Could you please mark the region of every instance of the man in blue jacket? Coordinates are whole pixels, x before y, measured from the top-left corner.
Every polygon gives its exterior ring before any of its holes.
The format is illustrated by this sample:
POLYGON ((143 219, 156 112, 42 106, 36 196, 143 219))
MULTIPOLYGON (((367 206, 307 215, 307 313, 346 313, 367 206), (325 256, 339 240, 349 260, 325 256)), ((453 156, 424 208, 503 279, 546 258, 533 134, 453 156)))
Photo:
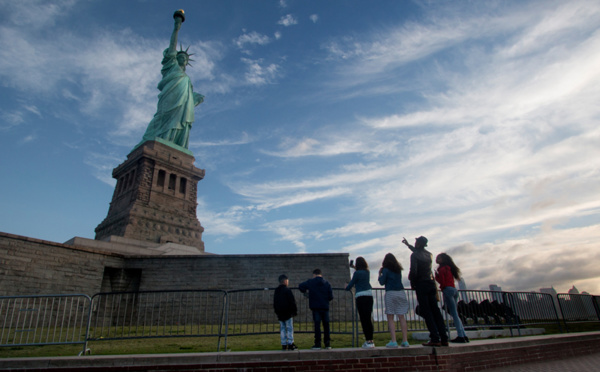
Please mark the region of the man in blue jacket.
POLYGON ((321 333, 320 324, 323 323, 325 349, 331 349, 330 341, 329 312, 329 303, 333 298, 333 293, 331 285, 322 277, 322 273, 320 269, 315 269, 313 272, 313 278, 304 282, 299 285, 299 289, 302 293, 306 293, 308 290, 309 306, 313 314, 314 328, 314 334, 315 342, 312 349, 321 349, 321 333))

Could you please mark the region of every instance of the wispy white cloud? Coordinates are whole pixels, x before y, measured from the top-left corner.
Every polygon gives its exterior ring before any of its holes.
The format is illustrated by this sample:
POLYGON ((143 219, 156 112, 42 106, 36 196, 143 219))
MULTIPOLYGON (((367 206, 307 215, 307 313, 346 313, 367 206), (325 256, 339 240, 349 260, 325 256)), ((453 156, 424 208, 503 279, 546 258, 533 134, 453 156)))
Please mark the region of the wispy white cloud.
POLYGON ((233 146, 249 144, 253 141, 250 135, 246 132, 242 132, 240 138, 236 139, 222 139, 224 140, 210 142, 206 141, 193 141, 189 144, 191 148, 209 147, 224 146, 233 146))
POLYGON ((266 35, 261 34, 255 31, 250 32, 242 34, 238 38, 234 40, 235 46, 236 44, 238 48, 242 49, 249 45, 265 45, 271 42, 271 39, 266 35))
POLYGON ((24 115, 22 111, 12 111, 8 112, 0 109, 0 116, 2 120, 0 124, 0 130, 7 130, 15 126, 22 124, 24 121, 23 115, 24 115))
POLYGON ((244 221, 250 217, 246 209, 236 206, 231 207, 222 212, 212 211, 204 198, 198 198, 197 216, 199 217, 201 223, 205 229, 205 233, 217 236, 222 236, 230 238, 241 234, 248 231, 247 229, 243 227, 244 221))
POLYGON ((50 3, 37 0, 23 0, 16 3, 6 2, 3 6, 7 10, 6 15, 14 25, 24 28, 31 29, 44 29, 55 24, 57 19, 63 19, 69 16, 71 12, 71 8, 75 6, 77 2, 76 0, 57 0, 50 3))
POLYGON ((242 58, 241 61, 247 66, 247 70, 245 74, 245 80, 247 84, 254 85, 261 85, 268 84, 274 81, 279 73, 279 65, 271 63, 267 63, 262 59, 255 60, 247 58, 242 58))
POLYGON ((358 235, 369 234, 380 231, 386 229, 386 227, 381 225, 376 222, 370 221, 368 222, 365 221, 357 222, 350 223, 344 226, 319 232, 314 236, 318 239, 328 238, 335 237, 342 237, 353 236, 358 235))
POLYGON ((265 211, 316 201, 336 197, 347 194, 351 191, 347 188, 341 187, 336 187, 324 190, 310 191, 296 191, 296 193, 292 194, 283 195, 279 193, 272 195, 261 195, 257 194, 249 195, 245 195, 254 203, 256 203, 256 210, 265 211))
POLYGON ((94 177, 95 177, 109 186, 114 187, 116 183, 115 179, 112 178, 112 171, 123 159, 115 154, 104 154, 91 152, 87 154, 84 161, 92 170, 94 177))
POLYGON ((277 24, 287 27, 298 24, 298 20, 293 16, 291 14, 287 14, 287 15, 281 17, 277 24))
POLYGON ((306 253, 306 246, 305 242, 309 237, 307 231, 310 231, 314 225, 319 223, 319 219, 306 219, 298 218, 296 219, 284 219, 265 223, 262 228, 278 236, 278 240, 291 242, 297 249, 297 253, 306 253))
POLYGON ((32 134, 25 136, 21 141, 20 143, 23 144, 27 143, 32 142, 36 139, 36 135, 32 134))
POLYGON ((34 105, 28 105, 26 104, 22 107, 26 110, 34 114, 39 117, 42 117, 42 115, 38 108, 34 105))
POLYGON ((316 23, 318 21, 319 17, 317 14, 313 14, 309 16, 309 19, 314 23, 316 23))

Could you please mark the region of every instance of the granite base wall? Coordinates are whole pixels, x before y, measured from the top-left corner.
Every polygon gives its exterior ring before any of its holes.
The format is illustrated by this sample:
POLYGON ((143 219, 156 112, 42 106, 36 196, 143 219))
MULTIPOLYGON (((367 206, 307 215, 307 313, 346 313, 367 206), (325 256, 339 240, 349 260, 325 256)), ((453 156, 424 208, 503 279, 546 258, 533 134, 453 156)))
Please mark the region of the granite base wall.
POLYGON ((124 263, 123 258, 115 254, 96 252, 92 250, 80 249, 57 243, 4 233, 0 233, 0 295, 72 294, 76 293, 87 294, 92 294, 100 291, 105 267, 121 267, 124 263))
POLYGON ((349 281, 350 277, 347 254, 290 254, 288 255, 228 255, 163 257, 151 258, 146 257, 130 258, 126 260, 125 269, 142 269, 141 290, 206 289, 215 289, 228 290, 258 288, 272 288, 278 286, 278 275, 285 274, 290 278, 290 287, 296 287, 299 283, 312 277, 312 271, 316 268, 320 268, 323 272, 323 276, 335 287, 342 287, 349 281))
POLYGON ((0 295, 65 294, 81 293, 90 295, 105 291, 140 290, 208 289, 234 290, 239 289, 277 287, 277 276, 284 273, 290 278, 290 286, 296 286, 302 281, 311 278, 313 268, 320 268, 333 287, 342 287, 351 278, 348 266, 348 254, 232 255, 180 256, 130 256, 25 237, 0 232, 0 295))

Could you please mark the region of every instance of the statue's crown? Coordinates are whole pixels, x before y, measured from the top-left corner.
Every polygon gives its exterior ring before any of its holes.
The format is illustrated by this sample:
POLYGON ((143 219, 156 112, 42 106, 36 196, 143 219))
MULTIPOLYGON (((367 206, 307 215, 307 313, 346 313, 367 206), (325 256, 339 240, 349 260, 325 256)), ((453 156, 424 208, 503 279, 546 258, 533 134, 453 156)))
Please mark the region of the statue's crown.
POLYGON ((181 43, 180 45, 180 49, 177 53, 178 55, 181 54, 185 54, 187 57, 187 61, 186 65, 192 66, 193 67, 189 62, 194 60, 189 57, 195 54, 191 53, 188 53, 190 46, 187 47, 186 50, 183 50, 181 43))

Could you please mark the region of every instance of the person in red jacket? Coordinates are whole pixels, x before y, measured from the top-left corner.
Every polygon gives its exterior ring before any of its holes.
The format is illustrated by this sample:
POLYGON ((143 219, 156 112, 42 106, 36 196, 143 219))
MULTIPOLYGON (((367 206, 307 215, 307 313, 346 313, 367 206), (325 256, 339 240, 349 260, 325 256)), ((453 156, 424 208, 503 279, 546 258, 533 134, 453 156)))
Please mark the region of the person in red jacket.
POLYGON ((435 280, 440 284, 440 288, 443 294, 443 300, 447 310, 453 318, 457 333, 457 337, 449 342, 460 343, 470 342, 465 333, 463 325, 457 311, 458 291, 455 287, 455 279, 460 281, 460 269, 455 264, 450 256, 445 253, 440 253, 436 258, 436 263, 439 265, 435 273, 435 280))

